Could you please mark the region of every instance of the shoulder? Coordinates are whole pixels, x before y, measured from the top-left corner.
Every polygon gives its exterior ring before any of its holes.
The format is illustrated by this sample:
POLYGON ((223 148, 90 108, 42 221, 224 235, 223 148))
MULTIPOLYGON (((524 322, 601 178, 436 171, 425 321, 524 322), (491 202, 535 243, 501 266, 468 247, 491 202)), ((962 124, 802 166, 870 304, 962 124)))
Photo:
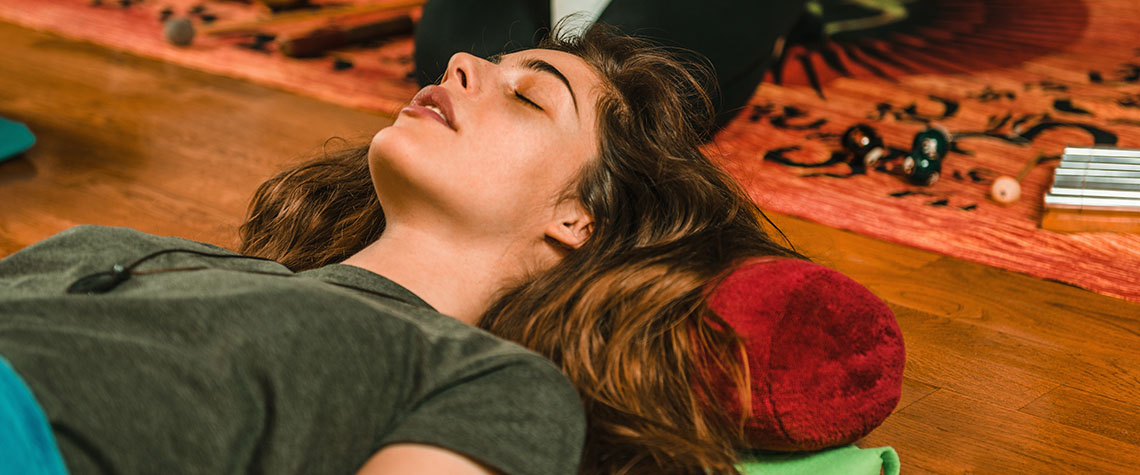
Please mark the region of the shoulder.
POLYGON ((465 366, 412 404, 414 408, 383 441, 383 445, 407 443, 432 445, 445 448, 507 474, 576 474, 584 443, 586 428, 585 412, 576 390, 554 365, 544 358, 519 347, 480 360, 470 360, 465 366))
POLYGON ((521 391, 527 393, 525 399, 552 403, 558 405, 553 409, 564 408, 564 413, 571 416, 582 413, 579 395, 574 386, 554 364, 542 356, 507 341, 508 348, 514 347, 509 354, 493 359, 494 365, 498 367, 500 372, 498 379, 509 384, 501 391, 521 391))
POLYGON ((367 301, 367 306, 413 329, 414 336, 399 344, 407 346, 403 352, 422 356, 427 366, 423 368, 429 383, 424 388, 425 393, 438 391, 445 388, 459 393, 483 393, 477 396, 506 400, 530 400, 553 404, 552 410, 564 410, 570 416, 582 412, 577 391, 556 365, 546 358, 516 343, 502 339, 492 334, 430 309, 393 302, 367 301))
MULTIPOLYGON (((462 373, 464 382, 482 378, 480 383, 463 389, 468 395, 514 410, 530 413, 537 425, 541 422, 551 422, 563 427, 574 424, 585 417, 578 391, 554 364, 542 356, 509 342, 501 342, 494 355, 486 358, 482 361, 473 361, 462 373)), ((498 339, 488 335, 492 339, 498 339)))

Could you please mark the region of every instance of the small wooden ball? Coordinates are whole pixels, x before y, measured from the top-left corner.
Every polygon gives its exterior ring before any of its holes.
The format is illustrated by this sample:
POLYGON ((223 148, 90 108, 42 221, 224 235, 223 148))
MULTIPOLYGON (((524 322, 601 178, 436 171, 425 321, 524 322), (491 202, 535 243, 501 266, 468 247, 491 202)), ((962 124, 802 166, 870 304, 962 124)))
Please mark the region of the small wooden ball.
POLYGON ((191 22, 185 18, 171 18, 164 23, 164 35, 168 42, 177 46, 187 46, 191 44, 195 35, 195 31, 191 22))
POLYGON ((1015 202, 1019 199, 1021 192, 1021 188, 1019 183, 1015 178, 1008 176, 1003 176, 996 179, 992 185, 990 192, 991 197, 1000 204, 1011 204, 1015 202))

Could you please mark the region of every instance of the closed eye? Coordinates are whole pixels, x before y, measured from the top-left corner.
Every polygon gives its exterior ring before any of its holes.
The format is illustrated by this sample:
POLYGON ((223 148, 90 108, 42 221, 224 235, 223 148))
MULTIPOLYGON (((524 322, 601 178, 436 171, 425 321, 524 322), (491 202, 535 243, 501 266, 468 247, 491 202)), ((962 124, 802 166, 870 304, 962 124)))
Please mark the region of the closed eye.
POLYGON ((527 98, 517 91, 515 93, 516 98, 531 106, 540 111, 543 111, 544 109, 536 103, 527 98))

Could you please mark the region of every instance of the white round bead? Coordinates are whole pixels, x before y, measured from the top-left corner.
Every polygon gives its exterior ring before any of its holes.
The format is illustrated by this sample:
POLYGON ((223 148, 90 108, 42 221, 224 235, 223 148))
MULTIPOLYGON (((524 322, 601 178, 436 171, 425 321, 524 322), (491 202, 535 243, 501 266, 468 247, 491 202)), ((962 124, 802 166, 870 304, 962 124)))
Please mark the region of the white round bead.
POLYGON ((996 201, 1003 204, 1010 204, 1015 202, 1019 199, 1021 192, 1021 188, 1019 183, 1015 178, 1008 176, 1002 176, 995 180, 991 188, 991 197, 996 201))

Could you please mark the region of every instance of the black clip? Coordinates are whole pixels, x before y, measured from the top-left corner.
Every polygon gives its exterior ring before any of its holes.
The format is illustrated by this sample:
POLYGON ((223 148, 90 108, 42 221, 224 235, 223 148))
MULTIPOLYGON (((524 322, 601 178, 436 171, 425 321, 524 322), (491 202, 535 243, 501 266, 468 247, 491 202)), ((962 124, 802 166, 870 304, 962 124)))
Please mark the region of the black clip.
POLYGON ((88 275, 79 279, 68 287, 67 293, 74 294, 100 294, 108 292, 130 278, 131 274, 129 270, 120 264, 115 264, 111 270, 88 275))

